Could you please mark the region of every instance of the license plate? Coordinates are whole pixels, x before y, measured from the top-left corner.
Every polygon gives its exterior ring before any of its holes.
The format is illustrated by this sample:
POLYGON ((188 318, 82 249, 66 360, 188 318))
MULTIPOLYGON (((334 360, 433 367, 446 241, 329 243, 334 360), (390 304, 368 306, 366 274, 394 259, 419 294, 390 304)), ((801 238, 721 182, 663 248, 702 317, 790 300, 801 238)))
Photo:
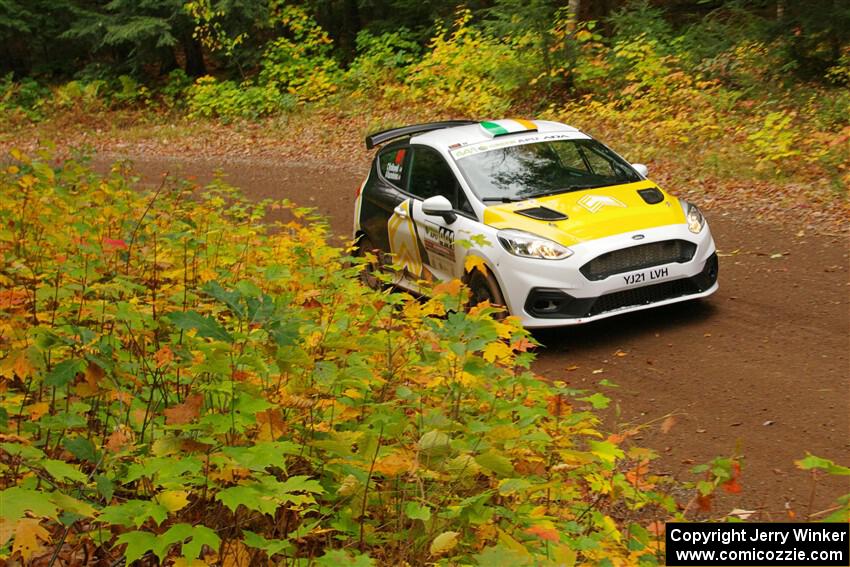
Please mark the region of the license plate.
POLYGON ((626 285, 631 285, 640 284, 652 281, 663 279, 669 276, 669 268, 665 267, 663 268, 654 268, 628 275, 622 276, 626 285))

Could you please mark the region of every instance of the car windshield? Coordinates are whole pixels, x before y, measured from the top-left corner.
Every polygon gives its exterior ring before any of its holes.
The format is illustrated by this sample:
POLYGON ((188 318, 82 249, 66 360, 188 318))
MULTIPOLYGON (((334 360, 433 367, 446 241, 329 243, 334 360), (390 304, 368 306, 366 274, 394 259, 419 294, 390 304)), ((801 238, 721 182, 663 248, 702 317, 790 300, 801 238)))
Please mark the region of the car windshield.
POLYGON ((466 156, 455 160, 473 191, 483 201, 495 201, 508 202, 590 188, 601 187, 637 181, 641 178, 628 163, 602 144, 592 139, 566 139, 503 147, 466 156))

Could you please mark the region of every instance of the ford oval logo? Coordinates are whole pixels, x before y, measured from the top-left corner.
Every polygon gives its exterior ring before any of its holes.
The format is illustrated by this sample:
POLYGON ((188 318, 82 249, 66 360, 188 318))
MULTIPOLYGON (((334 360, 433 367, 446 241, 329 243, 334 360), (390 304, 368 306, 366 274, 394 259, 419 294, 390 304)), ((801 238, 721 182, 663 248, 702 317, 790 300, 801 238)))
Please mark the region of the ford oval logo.
POLYGON ((645 236, 642 234, 637 234, 632 237, 635 240, 640 240, 644 239, 645 236))

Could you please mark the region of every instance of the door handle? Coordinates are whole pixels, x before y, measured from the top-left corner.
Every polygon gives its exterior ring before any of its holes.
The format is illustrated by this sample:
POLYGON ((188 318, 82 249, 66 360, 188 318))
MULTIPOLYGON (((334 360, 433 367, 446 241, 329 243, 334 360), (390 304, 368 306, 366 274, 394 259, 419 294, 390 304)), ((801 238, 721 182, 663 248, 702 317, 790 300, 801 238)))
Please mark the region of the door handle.
POLYGON ((400 205, 396 207, 395 206, 394 213, 401 218, 405 218, 409 217, 407 212, 402 205, 400 205))

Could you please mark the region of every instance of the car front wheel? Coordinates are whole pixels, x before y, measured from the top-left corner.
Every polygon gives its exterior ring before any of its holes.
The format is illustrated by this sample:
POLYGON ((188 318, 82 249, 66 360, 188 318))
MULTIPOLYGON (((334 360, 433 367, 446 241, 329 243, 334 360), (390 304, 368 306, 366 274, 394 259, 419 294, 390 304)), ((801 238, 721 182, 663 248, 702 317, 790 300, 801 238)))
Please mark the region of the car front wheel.
POLYGON ((495 307, 501 307, 506 309, 494 315, 494 318, 500 319, 506 317, 507 313, 504 298, 497 281, 491 272, 483 273, 477 269, 468 275, 467 285, 470 290, 470 297, 469 306, 472 307, 484 301, 489 301, 489 303, 495 307))

